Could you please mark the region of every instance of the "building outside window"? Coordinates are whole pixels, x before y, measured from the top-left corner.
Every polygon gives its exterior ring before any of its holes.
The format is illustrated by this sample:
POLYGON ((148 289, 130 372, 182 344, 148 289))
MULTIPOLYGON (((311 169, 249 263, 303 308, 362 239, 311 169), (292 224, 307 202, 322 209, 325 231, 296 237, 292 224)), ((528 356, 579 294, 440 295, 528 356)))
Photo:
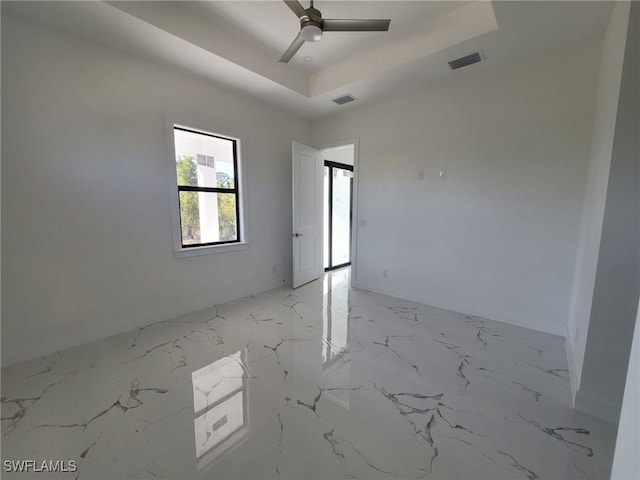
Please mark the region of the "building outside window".
POLYGON ((175 166, 177 177, 181 245, 183 249, 195 247, 211 246, 242 242, 238 164, 239 140, 209 132, 174 125, 175 166))

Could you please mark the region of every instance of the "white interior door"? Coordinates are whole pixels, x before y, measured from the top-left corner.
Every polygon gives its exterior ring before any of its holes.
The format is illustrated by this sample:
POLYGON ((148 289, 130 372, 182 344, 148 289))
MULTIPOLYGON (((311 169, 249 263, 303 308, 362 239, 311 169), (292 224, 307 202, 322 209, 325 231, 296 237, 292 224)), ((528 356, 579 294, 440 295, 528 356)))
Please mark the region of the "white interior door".
POLYGON ((293 185, 293 216, 292 220, 293 232, 293 287, 296 288, 317 278, 323 273, 323 235, 323 182, 323 165, 319 151, 302 144, 293 141, 292 181, 293 185))

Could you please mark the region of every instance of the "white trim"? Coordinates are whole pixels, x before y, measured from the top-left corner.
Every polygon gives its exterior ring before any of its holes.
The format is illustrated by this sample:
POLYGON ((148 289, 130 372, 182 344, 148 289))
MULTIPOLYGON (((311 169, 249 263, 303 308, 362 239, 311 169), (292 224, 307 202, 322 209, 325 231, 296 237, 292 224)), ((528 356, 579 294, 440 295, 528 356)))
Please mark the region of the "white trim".
POLYGON ((125 318, 115 319, 109 322, 87 323, 80 325, 70 331, 60 332, 45 338, 21 344, 13 343, 2 350, 2 368, 72 348, 85 348, 91 343, 100 341, 109 337, 126 335, 138 328, 167 321, 185 321, 202 322, 211 317, 217 305, 225 304, 248 296, 283 288, 279 280, 274 280, 258 288, 248 289, 241 285, 236 293, 229 293, 220 297, 212 298, 210 294, 206 294, 193 301, 184 301, 174 304, 169 307, 125 318))
POLYGON ((355 288, 357 277, 357 242, 359 218, 358 215, 358 196, 359 174, 359 138, 355 137, 341 141, 331 142, 323 145, 318 149, 322 152, 349 145, 353 145, 354 149, 353 168, 354 179, 353 186, 352 211, 352 221, 351 230, 352 234, 351 243, 351 263, 350 286, 355 288))
POLYGON ((247 242, 240 242, 238 243, 216 245, 210 245, 198 247, 186 248, 174 252, 178 258, 198 256, 203 255, 236 251, 248 249, 250 244, 247 242))
POLYGON ((579 382, 577 377, 577 373, 573 349, 573 341, 570 334, 569 327, 568 325, 565 334, 565 346, 567 365, 569 374, 569 378, 571 394, 571 403, 575 408, 576 396, 579 386, 579 382))
POLYGON ((175 255, 180 258, 202 255, 222 253, 247 249, 249 245, 249 234, 247 204, 248 206, 247 169, 244 154, 246 150, 246 140, 231 129, 221 126, 216 126, 205 120, 190 119, 175 115, 165 115, 166 155, 169 168, 169 173, 167 181, 170 199, 170 212, 173 247, 175 255), (235 180, 240 192, 237 197, 239 202, 240 242, 230 244, 210 245, 199 247, 183 248, 182 243, 180 223, 179 200, 177 186, 177 173, 175 167, 175 156, 174 129, 175 125, 206 133, 211 133, 232 139, 237 141, 237 172, 238 176, 235 180))
POLYGON ((619 419, 620 410, 620 406, 606 399, 600 398, 580 390, 576 393, 575 404, 575 409, 601 419, 612 422, 617 424, 619 419))
POLYGON ((361 281, 353 284, 353 288, 355 288, 414 302, 459 313, 476 316, 498 322, 525 328, 531 330, 549 334, 565 338, 566 328, 565 326, 543 321, 534 321, 524 317, 520 318, 514 315, 510 315, 495 311, 482 311, 476 308, 472 305, 450 305, 406 294, 406 292, 391 288, 379 288, 376 286, 371 286, 361 281))

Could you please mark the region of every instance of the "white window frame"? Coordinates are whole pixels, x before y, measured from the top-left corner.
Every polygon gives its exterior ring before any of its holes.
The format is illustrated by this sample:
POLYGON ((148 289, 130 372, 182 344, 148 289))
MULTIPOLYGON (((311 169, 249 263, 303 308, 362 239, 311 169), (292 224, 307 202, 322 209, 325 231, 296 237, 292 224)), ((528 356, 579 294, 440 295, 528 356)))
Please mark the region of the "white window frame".
POLYGON ((172 234, 174 253, 179 257, 187 257, 219 253, 230 252, 247 249, 249 244, 247 205, 246 168, 244 157, 245 143, 241 136, 234 134, 227 129, 219 129, 208 125, 204 122, 174 118, 166 121, 167 155, 169 167, 169 184, 171 211, 172 234), (238 189, 237 200, 239 204, 239 226, 240 238, 238 242, 224 244, 193 247, 183 247, 182 242, 182 236, 180 218, 179 196, 177 178, 174 127, 179 127, 206 134, 211 134, 231 139, 236 141, 237 155, 237 177, 235 181, 238 189))

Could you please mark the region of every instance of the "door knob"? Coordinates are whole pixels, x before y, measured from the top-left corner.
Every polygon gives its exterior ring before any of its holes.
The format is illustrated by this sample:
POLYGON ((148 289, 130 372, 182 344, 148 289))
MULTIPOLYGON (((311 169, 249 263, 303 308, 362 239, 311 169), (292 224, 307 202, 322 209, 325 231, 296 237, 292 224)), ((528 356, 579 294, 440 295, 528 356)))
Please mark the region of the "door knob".
POLYGON ((301 233, 294 233, 293 236, 295 238, 303 236, 303 234, 301 233))

